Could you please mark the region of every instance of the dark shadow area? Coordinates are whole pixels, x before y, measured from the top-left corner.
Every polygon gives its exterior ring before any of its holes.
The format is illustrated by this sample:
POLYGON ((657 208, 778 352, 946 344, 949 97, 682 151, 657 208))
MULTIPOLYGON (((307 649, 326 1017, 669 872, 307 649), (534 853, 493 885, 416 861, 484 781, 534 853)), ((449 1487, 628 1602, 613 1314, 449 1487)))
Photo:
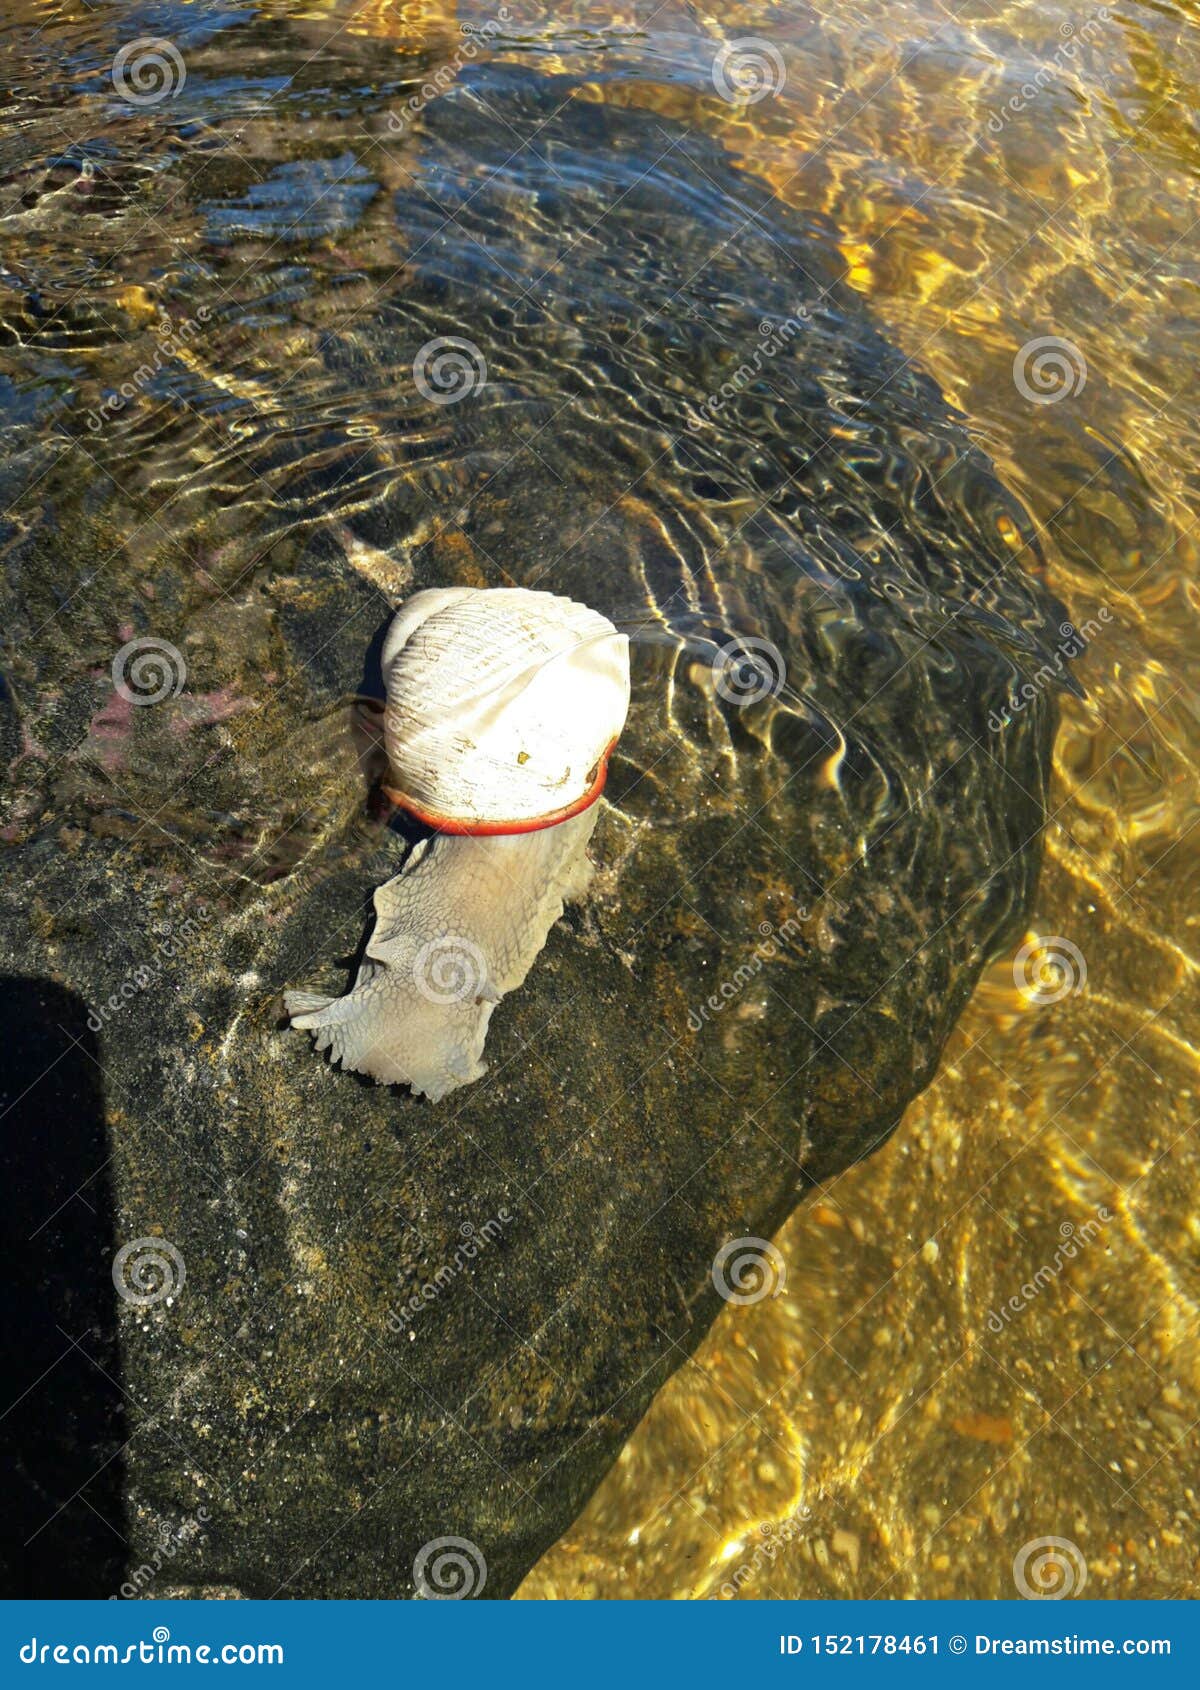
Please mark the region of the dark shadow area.
POLYGON ((128 1436, 117 1345, 117 1296, 112 1277, 114 1218, 97 1035, 88 1026, 88 1007, 77 995, 47 980, 7 976, 0 978, 5 1047, 0 1085, 0 1175, 4 1195, 0 1233, 3 1243, 3 1341, 0 1347, 0 1465, 7 1482, 0 1519, 0 1596, 7 1598, 108 1597, 120 1586, 126 1557, 122 1453, 128 1436))
POLYGON ((386 636, 393 620, 394 612, 389 612, 375 629, 364 653, 362 672, 358 688, 359 697, 378 699, 381 705, 387 696, 382 669, 382 653, 386 636))

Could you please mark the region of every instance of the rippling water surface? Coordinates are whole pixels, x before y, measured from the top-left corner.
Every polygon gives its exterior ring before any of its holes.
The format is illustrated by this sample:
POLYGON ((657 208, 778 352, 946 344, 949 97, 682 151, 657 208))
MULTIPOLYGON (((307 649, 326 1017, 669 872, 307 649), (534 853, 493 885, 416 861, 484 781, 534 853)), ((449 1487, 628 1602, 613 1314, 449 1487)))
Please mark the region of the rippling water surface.
MULTIPOLYGON (((0 27, 0 409, 14 461, 0 465, 17 541, 44 532, 64 561, 35 611, 70 643, 173 564, 179 602, 212 585, 211 649, 235 645, 264 557, 394 508, 415 465, 453 501, 459 485, 441 461, 438 405, 419 429, 380 370, 380 298, 402 300, 415 234, 395 226, 395 195, 430 202, 428 273, 444 199, 468 193, 449 143, 439 168, 414 150, 424 104, 483 66, 586 78, 588 100, 658 114, 710 138, 812 227, 837 230, 829 253, 899 351, 933 376, 1042 529, 1049 581, 1087 641, 1077 672, 1087 697, 1064 699, 1041 892, 1024 945, 993 965, 959 1025, 940 1075, 886 1148, 802 1205, 777 1242, 787 1267, 777 1294, 731 1308, 663 1391, 582 1519, 525 1581, 524 1596, 1012 1595, 1014 1549, 1044 1537, 1070 1540, 1093 1595, 1164 1596, 1195 1592, 1197 1338, 1197 723, 1196 554, 1200 37, 1195 5, 857 3, 822 12, 799 4, 461 7, 355 0, 132 4, 12 0, 0 27), (151 62, 120 49, 148 37, 170 45, 151 62)), ((259 882, 286 873, 306 834, 285 831, 266 860, 237 844, 257 818, 172 815, 167 770, 161 816, 259 882)), ((562 369, 610 311, 599 239, 577 255, 595 270, 595 322, 561 321, 558 345, 522 346, 519 313, 491 320, 512 355, 562 369)), ((477 254, 480 298, 545 235, 530 221, 495 226, 477 254)), ((218 686, 191 705, 202 724, 236 719, 239 696, 218 686)), ((117 718, 92 721, 93 756, 124 755, 117 718)), ((602 214, 637 221, 633 179, 602 214)), ((662 336, 645 387, 670 389, 662 336)), ((624 242, 654 263, 653 230, 624 242)))

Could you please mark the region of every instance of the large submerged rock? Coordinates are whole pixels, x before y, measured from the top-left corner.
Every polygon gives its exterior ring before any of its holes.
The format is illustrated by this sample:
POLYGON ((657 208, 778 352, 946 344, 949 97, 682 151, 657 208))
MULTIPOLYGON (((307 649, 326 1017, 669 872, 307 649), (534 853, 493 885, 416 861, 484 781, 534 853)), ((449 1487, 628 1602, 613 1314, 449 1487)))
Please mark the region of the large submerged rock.
POLYGON ((21 1391, 22 1502, 9 1582, 40 1592, 223 1586, 251 1595, 388 1596, 411 1594, 423 1545, 458 1536, 486 1561, 486 1596, 504 1596, 578 1512, 661 1384, 721 1308, 712 1264, 728 1240, 769 1237, 808 1186, 878 1146, 922 1087, 985 961, 1019 924, 1034 885, 1055 706, 1043 688, 997 732, 988 723, 1052 650, 1061 613, 1042 588, 1030 526, 929 380, 882 338, 842 284, 833 232, 786 211, 697 128, 596 102, 594 86, 495 67, 468 72, 398 139, 374 111, 378 149, 341 174, 336 240, 285 262, 279 243, 330 167, 273 165, 274 201, 231 144, 190 176, 184 255, 159 271, 159 305, 205 330, 170 349, 156 378, 90 428, 103 388, 60 366, 26 306, 5 367, 48 393, 44 417, 9 409, 4 536, 11 688, 4 718, 6 1036, 18 1054, 3 1117, 29 1342, 10 1348, 7 1400, 21 1391), (330 1069, 281 1020, 283 985, 343 990, 374 891, 410 848, 373 813, 347 699, 371 677, 370 649, 402 591, 444 583, 545 585, 637 628, 634 703, 596 834, 593 895, 560 922, 526 984, 494 1014, 485 1080, 433 1106, 330 1069), (465 341, 461 398, 413 377, 440 337, 465 341), (134 669, 133 640, 161 641, 161 681, 134 669), (713 667, 730 643, 750 661, 713 667))

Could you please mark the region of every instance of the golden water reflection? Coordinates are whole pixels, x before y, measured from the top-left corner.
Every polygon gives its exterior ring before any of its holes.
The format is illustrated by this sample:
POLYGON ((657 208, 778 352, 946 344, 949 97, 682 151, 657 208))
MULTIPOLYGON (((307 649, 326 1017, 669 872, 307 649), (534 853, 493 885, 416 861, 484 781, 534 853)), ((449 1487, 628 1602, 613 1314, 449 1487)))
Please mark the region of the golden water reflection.
POLYGON ((1195 1595, 1200 1282, 1197 1153, 1198 786, 1196 521, 1200 320, 1200 143, 1195 126, 1200 59, 1196 6, 890 3, 860 3, 820 16, 800 6, 659 7, 649 28, 663 38, 762 36, 783 53, 783 90, 740 110, 646 78, 600 95, 661 103, 709 125, 796 207, 821 207, 838 221, 852 280, 903 348, 933 373, 1048 532, 1053 584, 1094 635, 1082 672, 1089 699, 1066 704, 1047 857, 1031 939, 1067 938, 1084 958, 1087 984, 1050 1003, 1016 987, 1011 956, 993 965, 961 1023, 938 1079, 882 1152, 803 1205, 777 1240, 789 1266, 782 1296, 726 1310, 697 1354, 666 1386, 582 1518, 524 1582, 523 1597, 1014 1596, 1013 1557, 1032 1538, 1065 1537, 1080 1547, 1090 1597, 1195 1595), (1013 381, 1018 349, 1043 335, 1072 342, 1087 368, 1083 389, 1055 404, 1030 402, 1013 381))

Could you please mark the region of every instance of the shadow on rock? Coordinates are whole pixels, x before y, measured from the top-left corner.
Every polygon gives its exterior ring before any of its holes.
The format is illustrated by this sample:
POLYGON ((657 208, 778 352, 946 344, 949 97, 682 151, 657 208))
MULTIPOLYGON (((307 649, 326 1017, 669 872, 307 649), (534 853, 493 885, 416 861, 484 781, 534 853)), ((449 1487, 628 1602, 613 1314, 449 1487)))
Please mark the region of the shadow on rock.
POLYGON ((117 1379, 116 1296, 111 1272, 114 1227, 98 1046, 81 997, 45 979, 5 976, 0 983, 7 1046, 0 1104, 0 1165, 3 1182, 4 1329, 6 1337, 0 1362, 0 1450, 10 1485, 0 1533, 0 1593, 6 1598, 89 1598, 110 1596, 120 1585, 126 1550, 122 1494, 126 1429, 123 1393, 117 1379))

